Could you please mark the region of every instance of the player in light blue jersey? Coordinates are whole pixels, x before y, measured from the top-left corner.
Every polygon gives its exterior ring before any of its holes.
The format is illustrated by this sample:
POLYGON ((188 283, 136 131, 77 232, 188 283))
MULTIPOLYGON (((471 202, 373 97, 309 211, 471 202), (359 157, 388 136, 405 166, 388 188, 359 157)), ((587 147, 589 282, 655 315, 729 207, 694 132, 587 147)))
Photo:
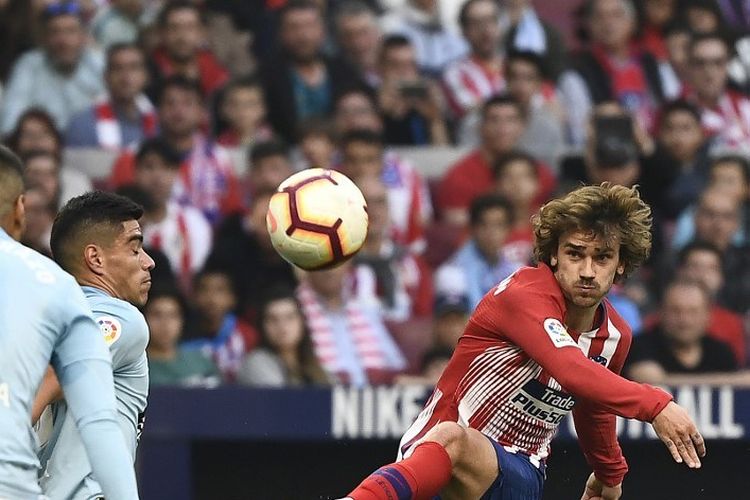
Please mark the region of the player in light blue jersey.
POLYGON ((35 437, 31 427, 31 409, 35 393, 50 362, 64 389, 74 424, 80 434, 84 449, 95 466, 93 471, 109 500, 133 500, 138 498, 137 488, 127 449, 118 427, 110 357, 82 292, 73 279, 50 260, 18 243, 24 226, 22 163, 9 149, 0 146, 0 499, 27 500, 44 498, 37 480, 39 465, 35 437))
MULTIPOLYGON (((143 213, 142 208, 128 199, 112 193, 91 192, 72 199, 59 212, 52 228, 51 247, 55 260, 67 271, 73 275, 81 286, 105 341, 110 349, 120 427, 130 454, 132 472, 138 436, 147 402, 148 388, 148 365, 145 351, 149 337, 146 321, 137 307, 145 305, 151 282, 150 271, 154 266, 154 260, 142 249, 143 235, 138 221, 143 213)), ((102 489, 92 475, 92 469, 64 399, 52 405, 53 431, 40 456, 44 470, 40 482, 44 493, 52 499, 87 500, 102 496, 102 489)), ((47 377, 43 383, 36 406, 37 412, 51 397, 60 396, 54 377, 47 377)))

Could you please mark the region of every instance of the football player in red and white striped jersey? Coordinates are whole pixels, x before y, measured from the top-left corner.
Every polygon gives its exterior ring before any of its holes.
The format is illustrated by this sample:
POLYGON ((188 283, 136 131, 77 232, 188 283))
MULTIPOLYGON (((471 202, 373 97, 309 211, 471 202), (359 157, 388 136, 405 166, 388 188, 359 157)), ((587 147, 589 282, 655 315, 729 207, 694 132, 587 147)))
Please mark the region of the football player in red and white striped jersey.
POLYGON ((536 268, 522 268, 489 292, 477 306, 451 360, 421 414, 402 438, 398 462, 377 470, 348 495, 355 500, 393 499, 429 499, 439 494, 443 499, 540 500, 550 442, 560 421, 572 410, 578 436, 587 460, 593 470, 581 499, 619 500, 627 467, 615 434, 615 415, 650 422, 676 461, 697 469, 706 450, 703 439, 688 415, 666 392, 651 386, 631 382, 619 376, 631 342, 631 330, 604 297, 614 282, 626 277, 647 258, 651 245, 651 212, 635 189, 604 183, 599 186, 585 186, 542 207, 534 219, 536 268))

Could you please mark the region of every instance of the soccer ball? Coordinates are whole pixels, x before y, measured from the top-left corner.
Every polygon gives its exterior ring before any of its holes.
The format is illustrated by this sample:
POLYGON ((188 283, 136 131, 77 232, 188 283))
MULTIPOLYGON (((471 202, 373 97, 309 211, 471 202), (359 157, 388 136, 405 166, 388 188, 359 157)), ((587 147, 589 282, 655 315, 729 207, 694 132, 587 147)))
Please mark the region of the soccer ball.
POLYGON ((270 200, 266 221, 273 246, 285 260, 305 270, 317 270, 335 267, 343 263, 359 251, 367 237, 368 219, 366 201, 358 188, 348 177, 337 171, 319 168, 310 168, 294 174, 282 182, 270 200))

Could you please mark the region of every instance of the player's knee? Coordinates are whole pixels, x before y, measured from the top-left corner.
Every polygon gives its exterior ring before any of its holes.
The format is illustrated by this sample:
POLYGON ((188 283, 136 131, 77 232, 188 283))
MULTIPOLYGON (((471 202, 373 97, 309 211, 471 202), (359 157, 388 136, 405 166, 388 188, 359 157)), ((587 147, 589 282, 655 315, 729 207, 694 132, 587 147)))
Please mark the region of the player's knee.
POLYGON ((442 445, 446 450, 451 458, 452 463, 456 463, 466 451, 469 445, 470 441, 467 429, 455 422, 441 422, 432 429, 431 433, 426 436, 425 441, 433 441, 442 445))

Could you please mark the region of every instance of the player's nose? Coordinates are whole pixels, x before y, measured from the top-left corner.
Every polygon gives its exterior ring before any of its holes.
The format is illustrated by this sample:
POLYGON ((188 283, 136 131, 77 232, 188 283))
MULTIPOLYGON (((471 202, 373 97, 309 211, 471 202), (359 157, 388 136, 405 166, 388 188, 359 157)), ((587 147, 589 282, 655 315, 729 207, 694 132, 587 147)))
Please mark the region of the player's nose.
POLYGON ((580 267, 579 272, 581 278, 591 278, 595 277, 594 269, 593 264, 593 259, 589 257, 583 259, 580 267))
POLYGON ((155 262, 144 250, 143 253, 143 257, 144 255, 143 263, 144 269, 151 271, 155 266, 155 262))

